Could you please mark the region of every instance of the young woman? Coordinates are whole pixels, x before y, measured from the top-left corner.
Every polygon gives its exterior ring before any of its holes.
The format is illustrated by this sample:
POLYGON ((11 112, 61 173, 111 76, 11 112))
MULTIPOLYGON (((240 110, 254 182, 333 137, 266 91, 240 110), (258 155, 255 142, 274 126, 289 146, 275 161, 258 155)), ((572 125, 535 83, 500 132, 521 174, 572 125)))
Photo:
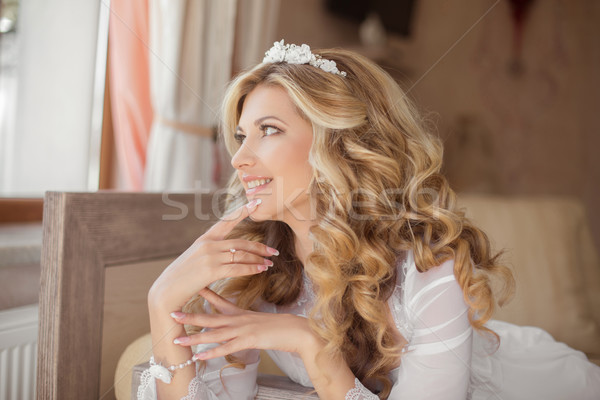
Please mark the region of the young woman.
POLYGON ((588 362, 583 354, 554 341, 544 331, 489 320, 497 299, 492 292, 490 278, 495 276, 507 289, 499 295, 500 302, 512 291, 513 277, 492 253, 486 235, 467 220, 456 205, 456 196, 441 173, 442 143, 425 129, 423 121, 393 79, 374 63, 348 50, 311 51, 307 46, 284 45, 283 41, 274 44, 261 64, 237 77, 228 88, 223 107, 222 133, 236 171, 229 184, 228 213, 164 271, 151 288, 148 298, 153 346, 152 366, 143 374, 138 399, 254 399, 259 349, 265 349, 291 379, 315 390, 321 399, 532 399, 596 399, 600 390, 600 368, 588 362))

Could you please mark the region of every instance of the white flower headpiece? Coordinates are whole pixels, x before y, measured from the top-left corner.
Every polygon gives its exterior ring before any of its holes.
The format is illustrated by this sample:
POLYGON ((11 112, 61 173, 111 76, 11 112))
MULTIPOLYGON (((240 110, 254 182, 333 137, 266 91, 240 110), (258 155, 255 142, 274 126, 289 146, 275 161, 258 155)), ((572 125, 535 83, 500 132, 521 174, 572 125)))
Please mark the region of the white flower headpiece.
POLYGON ((305 44, 298 46, 294 44, 284 44, 283 38, 280 42, 274 42, 273 47, 266 52, 262 63, 271 63, 286 62, 290 64, 308 64, 321 69, 324 71, 343 76, 346 77, 346 72, 338 70, 335 61, 322 58, 320 55, 316 55, 312 53, 309 46, 305 44))

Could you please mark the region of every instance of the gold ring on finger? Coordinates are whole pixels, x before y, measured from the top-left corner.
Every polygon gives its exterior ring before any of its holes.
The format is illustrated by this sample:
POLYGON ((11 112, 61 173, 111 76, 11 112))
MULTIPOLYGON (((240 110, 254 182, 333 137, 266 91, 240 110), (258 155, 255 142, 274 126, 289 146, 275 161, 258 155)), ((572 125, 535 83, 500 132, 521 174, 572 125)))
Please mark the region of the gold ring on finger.
POLYGON ((231 262, 233 265, 234 261, 234 258, 236 250, 235 248, 232 248, 228 250, 231 252, 231 262))

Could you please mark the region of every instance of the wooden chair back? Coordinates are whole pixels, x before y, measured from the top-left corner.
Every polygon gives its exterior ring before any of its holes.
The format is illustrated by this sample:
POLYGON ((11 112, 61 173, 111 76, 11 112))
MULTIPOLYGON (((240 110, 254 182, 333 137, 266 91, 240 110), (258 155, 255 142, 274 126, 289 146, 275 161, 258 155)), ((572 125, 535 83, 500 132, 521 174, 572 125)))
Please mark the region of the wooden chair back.
POLYGON ((119 356, 128 344, 149 330, 146 297, 149 286, 167 264, 187 248, 216 221, 217 205, 212 194, 119 193, 113 192, 81 193, 47 192, 44 201, 44 232, 42 252, 37 371, 37 399, 114 399, 113 383, 114 372, 119 356))

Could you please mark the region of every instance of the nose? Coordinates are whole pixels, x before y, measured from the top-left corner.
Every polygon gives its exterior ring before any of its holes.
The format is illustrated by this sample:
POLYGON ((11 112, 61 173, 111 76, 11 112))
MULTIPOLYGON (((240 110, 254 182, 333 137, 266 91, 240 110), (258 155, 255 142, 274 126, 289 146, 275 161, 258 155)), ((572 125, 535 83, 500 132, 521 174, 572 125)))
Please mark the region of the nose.
POLYGON ((234 168, 239 170, 241 168, 254 165, 255 161, 256 161, 256 157, 253 151, 249 148, 247 143, 243 143, 238 150, 233 156, 231 160, 231 164, 234 168))

